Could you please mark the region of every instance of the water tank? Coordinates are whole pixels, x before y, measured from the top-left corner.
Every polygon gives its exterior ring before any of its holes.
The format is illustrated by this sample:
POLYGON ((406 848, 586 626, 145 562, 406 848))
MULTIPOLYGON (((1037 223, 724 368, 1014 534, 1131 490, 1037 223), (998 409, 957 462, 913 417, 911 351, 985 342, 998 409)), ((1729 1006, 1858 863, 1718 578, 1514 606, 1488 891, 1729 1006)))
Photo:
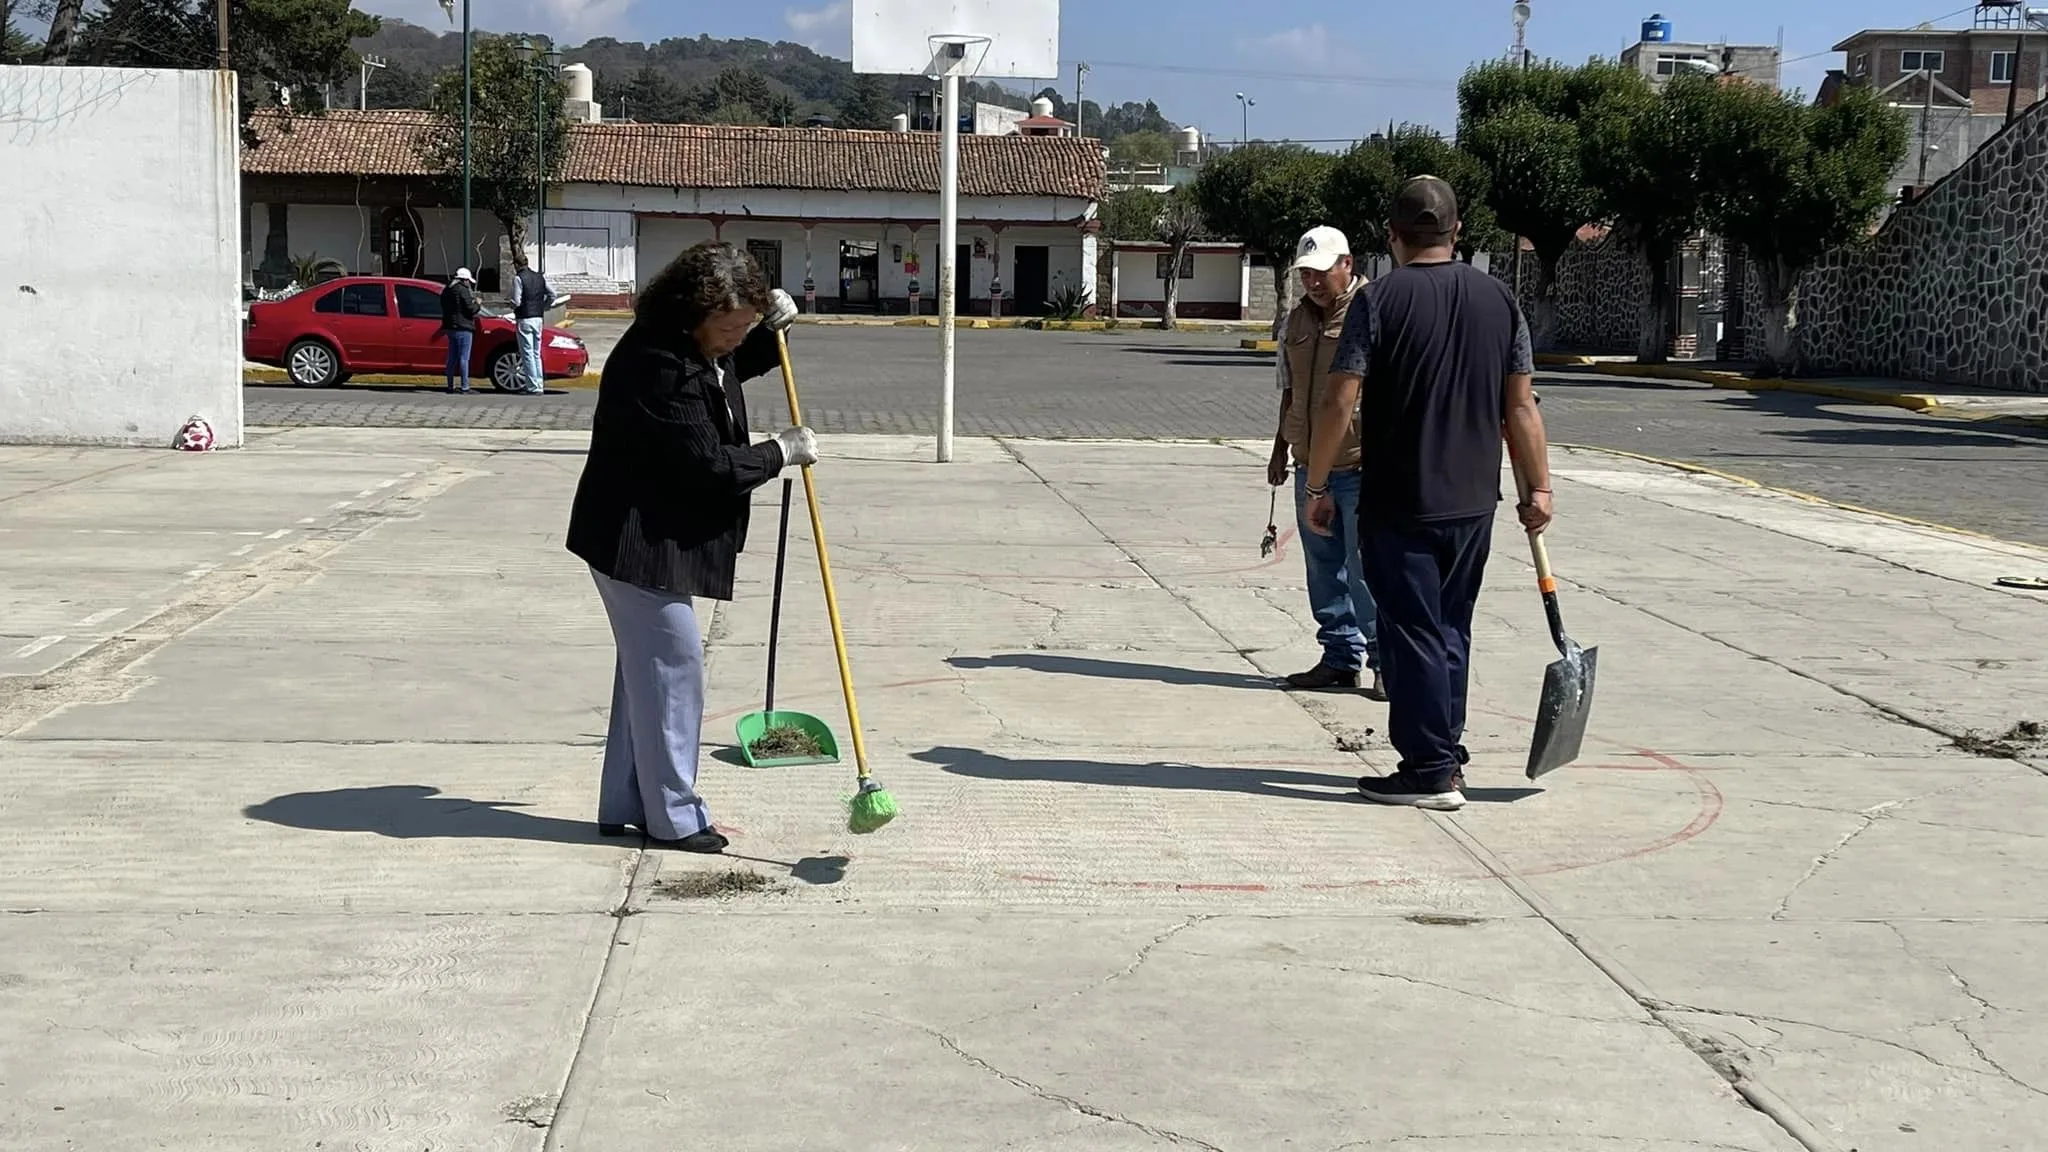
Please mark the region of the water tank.
POLYGON ((594 100, 594 77, 591 68, 581 63, 575 63, 562 68, 562 77, 568 88, 568 100, 589 103, 594 100))
POLYGON ((898 113, 891 118, 891 131, 898 133, 908 133, 910 118, 907 113, 898 113))
POLYGON ((1178 151, 1182 153, 1199 153, 1201 149, 1201 134, 1199 128, 1193 126, 1182 128, 1178 134, 1178 151))
POLYGON ((1645 43, 1668 43, 1672 41, 1673 31, 1672 22, 1660 14, 1653 14, 1641 24, 1641 40, 1645 43))
POLYGON ((1032 101, 1031 112, 1034 117, 1051 117, 1053 113, 1053 103, 1048 97, 1040 96, 1032 101))

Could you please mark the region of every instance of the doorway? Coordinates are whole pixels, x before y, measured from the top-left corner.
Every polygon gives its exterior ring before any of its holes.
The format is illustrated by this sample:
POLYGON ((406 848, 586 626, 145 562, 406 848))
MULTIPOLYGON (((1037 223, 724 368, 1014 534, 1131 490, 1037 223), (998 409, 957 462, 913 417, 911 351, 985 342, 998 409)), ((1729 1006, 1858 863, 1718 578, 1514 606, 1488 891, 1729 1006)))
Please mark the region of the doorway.
POLYGON ((961 244, 956 247, 955 267, 955 300, 954 307, 956 315, 966 315, 970 312, 972 279, 972 246, 967 244, 961 244))
POLYGON ((774 239, 748 239, 745 243, 746 251, 763 273, 772 289, 783 289, 782 241, 774 239))
POLYGON ((1047 314, 1050 291, 1049 274, 1049 246, 1014 246, 1015 276, 1013 310, 1016 314, 1034 316, 1047 314))
POLYGON ((418 221, 408 209, 393 206, 384 213, 381 231, 383 242, 381 255, 384 275, 415 279, 421 272, 422 248, 418 221))
POLYGON ((849 310, 874 311, 879 310, 879 243, 872 241, 841 241, 840 247, 839 271, 842 307, 849 310))

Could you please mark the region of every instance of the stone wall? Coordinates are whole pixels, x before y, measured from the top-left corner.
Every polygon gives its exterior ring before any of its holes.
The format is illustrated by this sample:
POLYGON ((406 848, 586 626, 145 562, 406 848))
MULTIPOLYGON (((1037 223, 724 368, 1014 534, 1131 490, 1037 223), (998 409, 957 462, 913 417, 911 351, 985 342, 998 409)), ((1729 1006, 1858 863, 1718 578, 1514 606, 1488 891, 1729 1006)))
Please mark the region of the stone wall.
POLYGON ((1947 384, 1969 384, 2021 392, 2048 393, 2048 335, 2043 323, 2048 293, 2048 105, 2036 105, 1916 203, 1897 209, 1869 245, 1833 252, 1801 279, 1798 315, 1803 354, 1809 371, 1880 376, 1947 384))
MULTIPOLYGON (((1635 353, 1638 343, 1639 313, 1648 290, 1647 268, 1636 253, 1609 237, 1594 241, 1575 241, 1559 261, 1556 286, 1559 320, 1557 351, 1609 354, 1635 353)), ((1520 300, 1525 314, 1534 312, 1539 261, 1533 252, 1522 252, 1523 267, 1520 300)), ((1514 281, 1515 255, 1501 252, 1490 259, 1491 273, 1511 285, 1514 281)))

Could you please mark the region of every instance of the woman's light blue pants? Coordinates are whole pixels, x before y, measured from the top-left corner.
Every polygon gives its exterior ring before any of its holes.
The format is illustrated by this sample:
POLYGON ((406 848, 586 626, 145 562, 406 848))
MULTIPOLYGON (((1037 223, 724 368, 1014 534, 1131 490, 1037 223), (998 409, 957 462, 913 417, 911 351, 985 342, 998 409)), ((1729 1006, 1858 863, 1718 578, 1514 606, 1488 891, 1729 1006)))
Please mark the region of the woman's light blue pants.
POLYGON ((704 701, 703 646, 691 599, 617 581, 592 571, 615 637, 617 662, 598 807, 598 823, 636 826, 653 839, 672 840, 691 836, 713 826, 705 806, 695 787, 704 701))

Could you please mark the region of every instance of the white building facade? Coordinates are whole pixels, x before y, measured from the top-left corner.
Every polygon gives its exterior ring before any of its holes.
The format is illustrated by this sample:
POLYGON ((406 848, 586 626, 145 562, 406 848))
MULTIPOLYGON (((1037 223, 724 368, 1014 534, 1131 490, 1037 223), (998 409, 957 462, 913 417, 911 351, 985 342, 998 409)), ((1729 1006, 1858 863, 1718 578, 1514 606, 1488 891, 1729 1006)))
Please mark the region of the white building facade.
MULTIPOLYGON (((936 313, 939 143, 938 134, 613 123, 574 125, 562 181, 549 187, 543 265, 551 281, 583 307, 625 307, 685 246, 718 238, 749 250, 773 282, 814 312, 936 313)), ((473 252, 461 252, 459 211, 413 154, 424 114, 376 111, 300 119, 291 135, 269 138, 244 161, 251 209, 244 265, 254 274, 281 252, 337 259, 348 272, 445 278, 459 265, 474 268, 487 292, 510 275, 510 244, 500 223, 481 211, 472 215, 473 252), (277 202, 288 198, 280 241, 277 202)), ((958 310, 963 314, 1039 315, 1064 303, 1093 306, 1098 206, 1106 178, 1100 145, 1076 138, 1010 136, 961 138, 958 310)), ((522 221, 530 245, 540 238, 536 214, 522 221)))

